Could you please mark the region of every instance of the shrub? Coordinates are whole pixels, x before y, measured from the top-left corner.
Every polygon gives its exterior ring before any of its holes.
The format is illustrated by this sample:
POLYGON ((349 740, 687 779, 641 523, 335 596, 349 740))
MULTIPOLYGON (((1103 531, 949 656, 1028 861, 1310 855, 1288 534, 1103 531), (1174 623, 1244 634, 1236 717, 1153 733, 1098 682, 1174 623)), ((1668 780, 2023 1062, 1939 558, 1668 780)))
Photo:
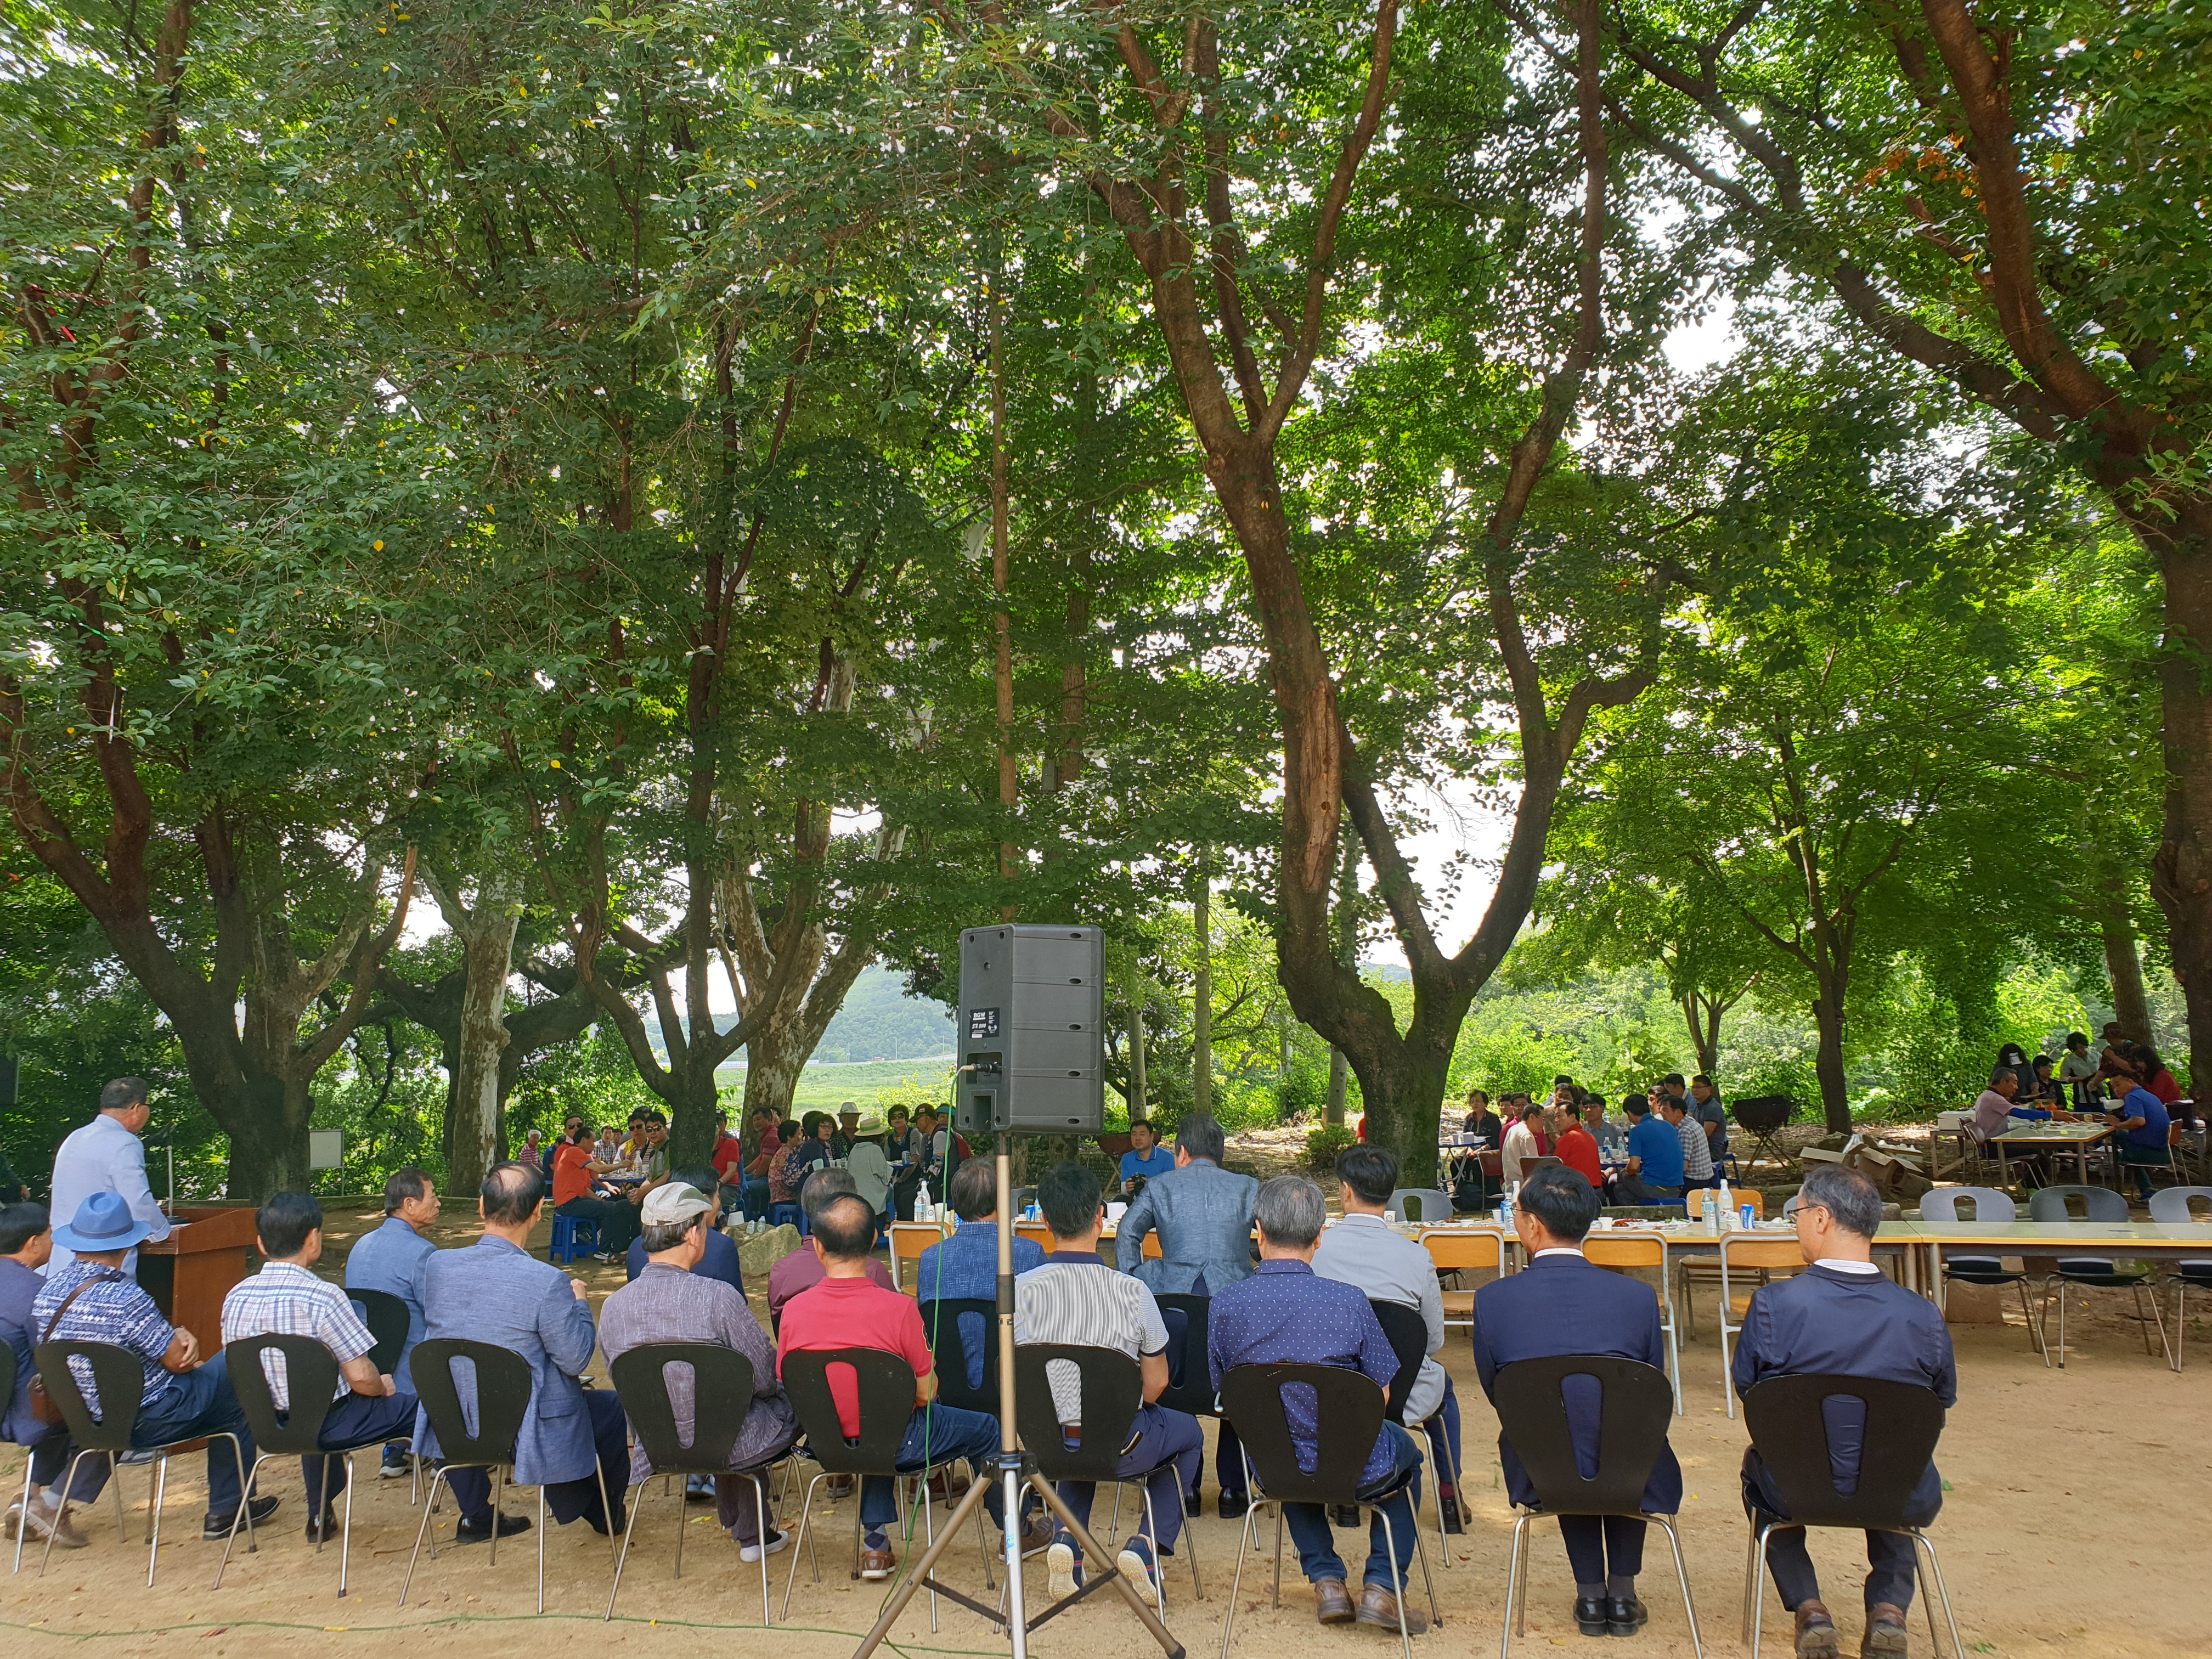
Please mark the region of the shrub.
POLYGON ((1323 1124, 1309 1131, 1304 1140, 1304 1158, 1309 1169, 1319 1174, 1334 1174, 1339 1154, 1358 1141, 1356 1132, 1348 1126, 1323 1124))

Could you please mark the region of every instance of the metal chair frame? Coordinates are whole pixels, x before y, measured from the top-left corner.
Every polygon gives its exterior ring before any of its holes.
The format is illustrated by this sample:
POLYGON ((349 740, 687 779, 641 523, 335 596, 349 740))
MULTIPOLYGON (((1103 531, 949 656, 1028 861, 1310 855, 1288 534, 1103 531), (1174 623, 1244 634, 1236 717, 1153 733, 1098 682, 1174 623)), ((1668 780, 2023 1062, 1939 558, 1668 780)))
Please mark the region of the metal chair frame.
MULTIPOLYGON (((1449 1435, 1443 1422, 1441 1404, 1427 1420, 1408 1426, 1403 1414, 1412 1385, 1425 1354, 1426 1329, 1417 1309, 1403 1304, 1381 1302, 1370 1297, 1369 1303, 1399 1359, 1399 1372, 1389 1391, 1389 1420, 1420 1431, 1424 1439, 1443 1447, 1446 1474, 1455 1492, 1459 1486, 1458 1468, 1451 1458, 1449 1435), (1432 1424, 1437 1431, 1431 1440, 1428 1432, 1432 1424)), ((1446 1571, 1451 1570, 1451 1552, 1443 1510, 1443 1481, 1432 1481, 1442 1562, 1446 1571)))
MULTIPOLYGON (((370 1357, 381 1374, 395 1374, 405 1353, 405 1339, 411 1324, 404 1300, 392 1293, 371 1290, 349 1288, 344 1292, 349 1301, 360 1306, 363 1319, 376 1343, 370 1357), (396 1318, 398 1329, 392 1328, 396 1318)), ((422 1459, 410 1449, 408 1453, 410 1506, 419 1501, 422 1459)))
POLYGON ((1672 1297, 1668 1245, 1664 1236, 1620 1235, 1594 1231, 1586 1236, 1582 1248, 1586 1260, 1603 1267, 1658 1267, 1658 1284, 1656 1294, 1662 1310, 1662 1328, 1667 1340, 1676 1415, 1686 1415, 1682 1389, 1680 1348, 1675 1310, 1672 1297))
POLYGON ((1517 1513, 1510 1547, 1501 1659, 1507 1659, 1513 1635, 1525 1635, 1525 1605, 1528 1585, 1527 1529, 1535 1519, 1564 1516, 1613 1516, 1660 1523, 1670 1542, 1695 1653, 1702 1659, 1702 1644, 1684 1559, 1673 1517, 1642 1509, 1642 1494, 1659 1452, 1666 1444, 1668 1413, 1658 1391, 1669 1386, 1664 1374, 1646 1364, 1611 1356, 1557 1356, 1516 1362, 1498 1371, 1496 1403, 1502 1426, 1510 1419, 1522 1429, 1519 1437, 1505 1431, 1539 1494, 1539 1505, 1517 1513), (1648 1441, 1649 1454, 1583 1477, 1576 1465, 1561 1389, 1565 1378, 1575 1376, 1594 1376, 1601 1389, 1600 1455, 1625 1443, 1648 1441))
MULTIPOLYGON (((765 1630, 771 1625, 768 1549, 769 1529, 765 1504, 765 1465, 760 1472, 732 1468, 727 1462, 744 1426, 745 1410, 712 1414, 698 1404, 709 1380, 720 1399, 752 1401, 757 1382, 750 1360, 736 1351, 714 1344, 672 1342, 644 1345, 624 1352, 610 1364, 610 1378, 653 1472, 665 1475, 711 1474, 718 1480, 744 1478, 752 1486, 758 1526, 760 1582, 765 1630), (688 1448, 676 1443, 674 1417, 665 1373, 671 1364, 690 1366, 695 1395, 693 1438, 688 1448)), ((627 1557, 643 1504, 641 1497, 632 1504, 616 1562, 605 1619, 613 1617, 627 1557)), ((689 1492, 680 1496, 672 1576, 680 1580, 689 1492)))
MULTIPOLYGON (((1696 1340, 1695 1311, 1692 1289, 1694 1279, 1717 1285, 1720 1278, 1717 1263, 1685 1252, 1680 1254, 1676 1267, 1676 1279, 1679 1286, 1686 1340, 1696 1340)), ((1686 1218, 1694 1224, 1704 1215, 1717 1195, 1717 1188, 1687 1188, 1682 1195, 1686 1218)), ((1747 1202, 1753 1207, 1755 1219, 1764 1219, 1764 1196, 1755 1188, 1740 1189, 1739 1205, 1747 1202)), ((1760 1282, 1768 1282, 1763 1272, 1760 1282)))
MULTIPOLYGON (((20 1503, 17 1543, 13 1571, 20 1574, 24 1544, 28 1534, 33 1486, 31 1471, 31 1447, 26 1446, 24 1449, 26 1458, 23 1490, 20 1503)), ((0 1345, 0 1399, 13 1402, 17 1378, 16 1362, 12 1346, 0 1345)), ((64 1486, 64 1498, 57 1505, 57 1521, 64 1514, 68 1506, 66 1498, 68 1488, 64 1486)))
MULTIPOLYGON (((2162 1305, 2154 1292, 2150 1297, 2151 1320, 2143 1319, 2143 1291, 2155 1283, 2151 1269, 2134 1275, 2118 1271, 2116 1257, 2059 1257, 2057 1272, 2045 1278, 2042 1287, 2043 1310, 2039 1333, 2046 1368, 2054 1363, 2048 1328, 2051 1304, 2055 1297, 2059 1316, 2056 1367, 2065 1370, 2065 1331, 2069 1289, 2130 1289, 2147 1353, 2150 1353, 2151 1325, 2157 1325, 2160 1355, 2172 1363, 2172 1350, 2166 1336, 2162 1305)), ((2130 1213, 2124 1194, 2099 1186, 2059 1185, 2039 1188, 2031 1195, 2029 1211, 2031 1220, 2054 1223, 2073 1221, 2065 1202, 2069 1196, 2082 1200, 2087 1222, 2127 1222, 2130 1213)))
MULTIPOLYGON (((257 1456, 246 1484, 249 1491, 262 1463, 279 1455, 319 1456, 322 1461, 322 1502, 328 1511, 331 1463, 343 1460, 347 1472, 338 1596, 344 1596, 349 1564, 351 1507, 355 1486, 353 1457, 359 1451, 384 1444, 383 1434, 333 1451, 320 1447, 321 1426, 335 1401, 340 1370, 332 1352, 312 1338, 270 1334, 240 1339, 226 1346, 233 1387, 257 1443, 257 1456), (288 1395, 293 1402, 281 1419, 260 1358, 270 1351, 277 1354, 285 1370, 288 1395)), ((213 1586, 219 1589, 239 1528, 234 1517, 213 1586)), ((316 1516, 315 1553, 319 1554, 325 1539, 321 1516, 316 1516)))
MULTIPOLYGON (((444 1455, 434 1470, 398 1603, 403 1607, 427 1535, 430 1558, 434 1563, 436 1539, 432 1527, 439 1487, 455 1468, 477 1468, 490 1471, 492 1484, 489 1568, 495 1568, 502 1501, 521 1425, 526 1416, 535 1380, 527 1362, 510 1350, 465 1339, 427 1338, 416 1346, 410 1367, 417 1394, 444 1455), (470 1437, 450 1369, 456 1358, 473 1362, 477 1398, 478 1433, 470 1437), (487 1374, 506 1385, 507 1394, 496 1401, 488 1401, 487 1374)), ((544 1484, 538 1485, 538 1612, 544 1613, 545 1511, 544 1484)), ((593 1466, 617 1565, 621 1541, 613 1536, 611 1505, 596 1453, 593 1466)))
POLYGON ((1729 1234, 1720 1237, 1718 1253, 1722 1293, 1718 1310, 1721 1351, 1720 1380, 1728 1416, 1733 1420, 1735 1414, 1735 1398, 1729 1370, 1729 1339, 1742 1328, 1729 1322, 1734 1303, 1729 1278, 1731 1245, 1737 1247, 1737 1254, 1753 1256, 1751 1265, 1763 1273, 1776 1267, 1801 1267, 1804 1264, 1795 1238, 1771 1235, 1729 1234), (1758 1258, 1775 1257, 1771 1261, 1758 1258))
MULTIPOLYGON (((2196 1261, 2185 1260, 2173 1265, 2168 1277, 2177 1290, 2177 1309, 2172 1343, 2168 1351, 2169 1364, 2179 1374, 2183 1369, 2183 1347, 2185 1339, 2186 1297, 2190 1287, 2212 1292, 2212 1259, 2196 1261)), ((2190 1205, 2191 1199, 2202 1199, 2212 1204, 2212 1186, 2194 1185, 2172 1188, 2153 1194, 2149 1212, 2153 1222, 2176 1223, 2191 1220, 2190 1205)))
MULTIPOLYGON (((1243 1518, 1237 1564, 1221 1647, 1221 1659, 1227 1659, 1241 1588, 1242 1570, 1259 1510, 1273 1508, 1276 1518, 1273 1606, 1279 1608, 1285 1504, 1297 1502, 1371 1510, 1383 1522, 1404 1659, 1411 1659, 1410 1631, 1405 1615, 1405 1584, 1397 1567, 1394 1527, 1382 1501, 1358 1496, 1358 1476, 1386 1418, 1384 1392, 1363 1375, 1331 1365, 1273 1364, 1233 1367, 1222 1381, 1224 1415, 1236 1422, 1250 1504, 1243 1518), (1295 1383, 1315 1389, 1318 1407, 1332 1418, 1332 1440, 1320 1446, 1313 1474, 1300 1471, 1282 1400, 1282 1389, 1295 1383), (1260 1480, 1252 1455, 1255 1444, 1275 1479, 1272 1492, 1260 1480), (1323 1391, 1340 1393, 1339 1401, 1326 1403, 1323 1391)), ((1443 1625, 1417 1518, 1413 1537, 1431 1608, 1431 1627, 1443 1625)))
MULTIPOLYGON (((120 1490, 118 1455, 128 1449, 141 1406, 145 1372, 138 1356, 118 1346, 99 1342, 58 1339, 36 1345, 33 1356, 45 1386, 63 1413, 70 1435, 79 1448, 66 1468, 60 1487, 65 1495, 73 1489, 77 1466, 87 1455, 107 1455, 119 1538, 128 1539, 120 1490), (71 1358, 83 1358, 93 1370, 95 1397, 128 1401, 94 1419, 67 1361, 71 1358)), ((252 1485, 238 1436, 228 1431, 192 1436, 154 1448, 156 1460, 148 1524, 148 1589, 155 1583, 160 1524, 168 1462, 173 1453, 219 1437, 229 1441, 241 1479, 238 1516, 244 1516, 252 1547, 252 1485)), ((55 1539, 50 1531, 38 1576, 44 1577, 55 1539)))
MULTIPOLYGON (((1943 1278, 1966 1284, 1995 1287, 2010 1284, 2016 1287, 2033 1348, 2044 1353, 2043 1329, 2029 1305, 2026 1286, 2027 1273, 2005 1270, 1999 1256, 1965 1255, 1942 1259, 1940 1242, 1935 1248, 1943 1278)), ((1934 1189, 1922 1198, 1919 1210, 1923 1219, 1936 1222, 1956 1222, 1958 1203, 1964 1199, 1975 1206, 1975 1220, 2004 1224, 2014 1219, 2018 1210, 2011 1196, 1994 1188, 1966 1186, 1934 1189)))
POLYGON ((1907 1383, 1857 1377, 1793 1376, 1767 1378, 1745 1395, 1746 1419, 1754 1447, 1760 1447, 1762 1419, 1779 1431, 1766 1441, 1767 1446, 1808 1444, 1825 1471, 1827 1455, 1825 1435, 1805 1435, 1804 1425, 1820 1420, 1822 1400, 1838 1394, 1856 1395, 1866 1406, 1865 1450, 1855 1492, 1847 1498, 1835 1492, 1832 1480, 1808 1480, 1802 1490, 1793 1489, 1764 1448, 1761 1455, 1792 1511, 1791 1518, 1751 1528, 1743 1606, 1743 1638, 1757 1659, 1761 1638, 1768 1546, 1773 1531, 1786 1528, 1830 1528, 1899 1534, 1915 1540, 1915 1565, 1934 1651, 1941 1659, 1934 1602, 1940 1598, 1953 1643, 1953 1659, 1964 1659, 1964 1650, 1934 1544, 1921 1527, 1868 1520, 1868 1510, 1899 1513, 1918 1470, 1929 1462, 1942 1425, 1943 1412, 1930 1391, 1907 1383), (1872 1431, 1878 1421, 1896 1438, 1880 1437, 1872 1431), (1920 1550, 1927 1552, 1927 1567, 1921 1567, 1920 1550), (1927 1594, 1931 1576, 1936 1595, 1927 1594))
MULTIPOLYGON (((1000 1335, 995 1301, 979 1298, 933 1297, 923 1304, 925 1332, 931 1347, 938 1383, 937 1402, 996 1417, 999 1408, 999 1348, 1000 1335), (965 1349, 958 1325, 962 1314, 974 1314, 982 1318, 985 1346, 981 1383, 973 1385, 967 1381, 965 1349)), ((977 1533, 984 1557, 987 1588, 997 1589, 991 1540, 981 1509, 975 1512, 977 1533)), ((985 1478, 985 1471, 970 1465, 971 1479, 985 1478)))

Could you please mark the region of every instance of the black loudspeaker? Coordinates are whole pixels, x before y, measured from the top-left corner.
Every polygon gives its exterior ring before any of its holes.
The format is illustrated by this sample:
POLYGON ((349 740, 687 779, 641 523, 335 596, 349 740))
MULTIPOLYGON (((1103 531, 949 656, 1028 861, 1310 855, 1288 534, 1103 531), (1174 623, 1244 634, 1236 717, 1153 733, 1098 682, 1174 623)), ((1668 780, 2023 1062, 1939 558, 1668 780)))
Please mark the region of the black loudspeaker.
POLYGON ((1097 928, 1008 923, 962 933, 955 1123, 962 1133, 1096 1134, 1103 1123, 1102 1034, 1104 968, 1103 933, 1097 928))

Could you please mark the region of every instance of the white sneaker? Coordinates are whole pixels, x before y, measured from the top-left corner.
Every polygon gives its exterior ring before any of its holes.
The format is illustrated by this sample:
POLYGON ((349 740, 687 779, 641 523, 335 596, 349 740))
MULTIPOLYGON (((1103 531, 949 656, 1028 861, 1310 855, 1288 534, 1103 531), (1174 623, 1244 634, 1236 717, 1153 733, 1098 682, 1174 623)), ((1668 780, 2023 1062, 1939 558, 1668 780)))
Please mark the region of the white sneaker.
POLYGON ((1076 1576, 1075 1553, 1066 1534, 1055 1536, 1046 1553, 1048 1572, 1048 1593, 1050 1599, 1058 1601, 1074 1595, 1079 1587, 1076 1576))
MULTIPOLYGON (((29 1510, 28 1537, 44 1541, 51 1534, 55 1543, 64 1549, 85 1548, 88 1540, 70 1525, 65 1515, 33 1501, 29 1510)), ((13 1541, 24 1527, 24 1507, 21 1502, 9 1505, 0 1534, 13 1541)))
POLYGON ((1121 1547, 1117 1557, 1116 1566, 1121 1574, 1133 1583, 1140 1597, 1147 1601, 1156 1613, 1163 1610, 1158 1571, 1149 1546, 1142 1538, 1132 1536, 1121 1547))
POLYGON ((741 1559, 747 1563, 757 1563, 764 1558, 781 1552, 789 1544, 789 1534, 778 1530, 772 1530, 765 1542, 741 1546, 741 1559))

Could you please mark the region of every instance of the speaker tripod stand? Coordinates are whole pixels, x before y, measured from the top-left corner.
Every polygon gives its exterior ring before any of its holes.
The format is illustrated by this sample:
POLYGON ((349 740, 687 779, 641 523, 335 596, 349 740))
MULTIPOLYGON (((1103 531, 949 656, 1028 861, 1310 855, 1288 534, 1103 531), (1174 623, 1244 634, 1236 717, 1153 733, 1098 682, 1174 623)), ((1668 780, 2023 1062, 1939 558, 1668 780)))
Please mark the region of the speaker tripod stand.
POLYGON ((1009 1137, 1000 1133, 996 1144, 1000 1449, 991 1476, 1003 1494, 1003 1543, 1007 1583, 1004 1610, 983 1603, 937 1581, 932 1574, 939 1555, 958 1538, 992 1485, 981 1478, 972 1482, 949 1520, 902 1578, 853 1657, 865 1659, 884 1641, 895 1621, 915 1595, 925 1589, 1003 1626, 1010 1632, 1013 1659, 1027 1659, 1027 1633, 1089 1595, 1110 1585, 1116 1589, 1169 1659, 1185 1659, 1185 1650, 1091 1535, 1063 1504, 1050 1482, 1041 1478, 1019 1448, 1015 1425, 1016 1368, 1013 1329, 1012 1216, 1009 1137), (1027 1617, 1022 1575, 1021 1500, 1024 1491, 1033 1491, 1074 1539, 1091 1568, 1083 1589, 1042 1611, 1034 1621, 1027 1617))

